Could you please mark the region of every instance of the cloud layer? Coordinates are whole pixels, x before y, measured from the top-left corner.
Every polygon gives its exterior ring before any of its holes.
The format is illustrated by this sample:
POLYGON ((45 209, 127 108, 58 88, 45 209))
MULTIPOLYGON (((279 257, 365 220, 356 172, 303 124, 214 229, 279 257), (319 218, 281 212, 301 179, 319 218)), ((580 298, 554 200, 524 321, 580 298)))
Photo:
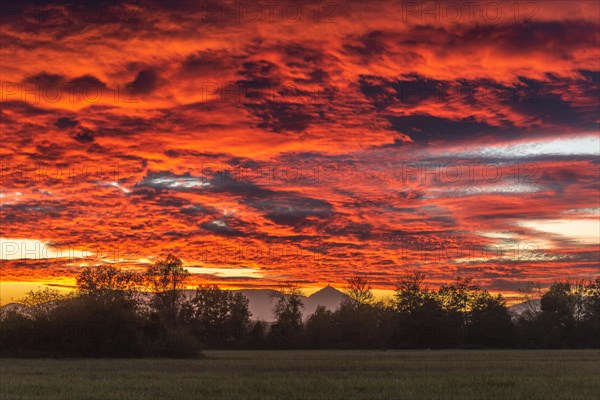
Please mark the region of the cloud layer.
POLYGON ((196 274, 197 281, 208 280, 234 287, 266 287, 291 279, 307 286, 341 282, 357 273, 367 274, 377 288, 391 289, 397 276, 408 270, 424 270, 435 284, 462 274, 472 276, 494 291, 514 292, 528 280, 544 284, 565 277, 588 277, 598 273, 599 203, 599 50, 598 4, 594 2, 508 2, 471 3, 421 2, 293 2, 272 4, 241 2, 83 2, 67 5, 42 0, 7 4, 3 11, 1 78, 2 185, 0 213, 4 236, 2 277, 4 281, 70 282, 81 266, 99 262, 119 262, 138 269, 168 252, 175 252, 196 274), (74 256, 41 256, 35 246, 73 250, 74 256))

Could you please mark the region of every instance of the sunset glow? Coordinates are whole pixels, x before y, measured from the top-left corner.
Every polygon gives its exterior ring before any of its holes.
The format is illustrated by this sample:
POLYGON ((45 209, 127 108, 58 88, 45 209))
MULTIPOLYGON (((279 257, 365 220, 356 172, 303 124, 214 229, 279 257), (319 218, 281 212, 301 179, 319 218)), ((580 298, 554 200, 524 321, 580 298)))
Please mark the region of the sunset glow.
POLYGON ((273 288, 292 280, 309 293, 328 284, 342 289, 347 279, 357 274, 366 276, 380 298, 392 294, 398 276, 409 271, 425 271, 428 284, 436 286, 460 276, 471 277, 489 291, 513 298, 530 282, 546 286, 559 279, 597 277, 600 267, 599 13, 598 1, 482 2, 479 9, 456 12, 440 2, 427 13, 419 2, 388 2, 384 9, 378 1, 266 3, 181 1, 144 3, 115 1, 58 6, 43 2, 15 3, 3 8, 0 61, 1 147, 1 254, 0 301, 4 304, 41 285, 70 288, 83 267, 106 263, 141 271, 170 252, 178 256, 193 275, 193 284, 212 282, 226 288, 273 288))

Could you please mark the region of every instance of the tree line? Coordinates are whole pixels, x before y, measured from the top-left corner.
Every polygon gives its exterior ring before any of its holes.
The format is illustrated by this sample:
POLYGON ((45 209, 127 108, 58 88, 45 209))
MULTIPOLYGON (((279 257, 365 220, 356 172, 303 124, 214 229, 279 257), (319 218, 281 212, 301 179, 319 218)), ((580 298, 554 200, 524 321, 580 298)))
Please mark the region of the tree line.
POLYGON ((77 291, 65 295, 51 289, 32 291, 20 302, 27 307, 3 313, 0 322, 0 356, 35 357, 199 357, 203 348, 251 349, 396 348, 402 349, 433 348, 553 348, 600 347, 600 278, 586 282, 557 282, 539 296, 539 307, 533 305, 518 316, 511 316, 503 297, 492 295, 469 279, 458 278, 451 284, 432 289, 425 286, 425 274, 414 272, 399 278, 394 297, 376 301, 365 278, 357 276, 349 280, 343 301, 338 309, 332 311, 320 305, 311 316, 303 318, 303 295, 296 285, 288 284, 274 294, 274 323, 252 320, 248 299, 242 294, 220 289, 214 285, 200 285, 191 295, 185 291, 190 275, 177 257, 169 255, 148 268, 144 273, 125 271, 110 265, 84 268, 77 278, 77 291))

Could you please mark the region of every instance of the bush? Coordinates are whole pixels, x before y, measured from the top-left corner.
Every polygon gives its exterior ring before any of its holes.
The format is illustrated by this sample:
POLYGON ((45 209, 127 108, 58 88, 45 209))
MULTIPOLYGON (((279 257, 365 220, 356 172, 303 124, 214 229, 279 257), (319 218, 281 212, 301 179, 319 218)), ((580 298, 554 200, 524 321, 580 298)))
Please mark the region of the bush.
POLYGON ((201 347, 197 339, 192 335, 188 329, 184 328, 174 328, 167 330, 164 342, 164 346, 162 356, 170 358, 199 358, 203 356, 202 354, 201 347))

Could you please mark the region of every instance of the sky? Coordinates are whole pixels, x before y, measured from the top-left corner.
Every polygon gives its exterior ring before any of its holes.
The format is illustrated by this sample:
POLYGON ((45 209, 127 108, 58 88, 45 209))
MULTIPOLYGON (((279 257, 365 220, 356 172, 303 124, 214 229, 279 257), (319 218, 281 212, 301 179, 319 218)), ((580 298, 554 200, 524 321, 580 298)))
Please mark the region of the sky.
POLYGON ((182 1, 112 1, 64 3, 31 1, 3 3, 0 39, 1 170, 0 215, 1 301, 5 303, 36 287, 71 288, 81 268, 105 263, 139 271, 172 252, 193 275, 192 284, 213 283, 226 288, 273 288, 291 280, 310 291, 329 283, 340 289, 351 276, 364 275, 380 295, 390 294, 399 276, 414 271, 424 272, 433 287, 460 277, 470 277, 488 290, 513 298, 532 284, 546 286, 559 279, 588 279, 600 273, 599 113, 600 3, 593 1, 478 2, 340 1, 252 2, 182 1))

